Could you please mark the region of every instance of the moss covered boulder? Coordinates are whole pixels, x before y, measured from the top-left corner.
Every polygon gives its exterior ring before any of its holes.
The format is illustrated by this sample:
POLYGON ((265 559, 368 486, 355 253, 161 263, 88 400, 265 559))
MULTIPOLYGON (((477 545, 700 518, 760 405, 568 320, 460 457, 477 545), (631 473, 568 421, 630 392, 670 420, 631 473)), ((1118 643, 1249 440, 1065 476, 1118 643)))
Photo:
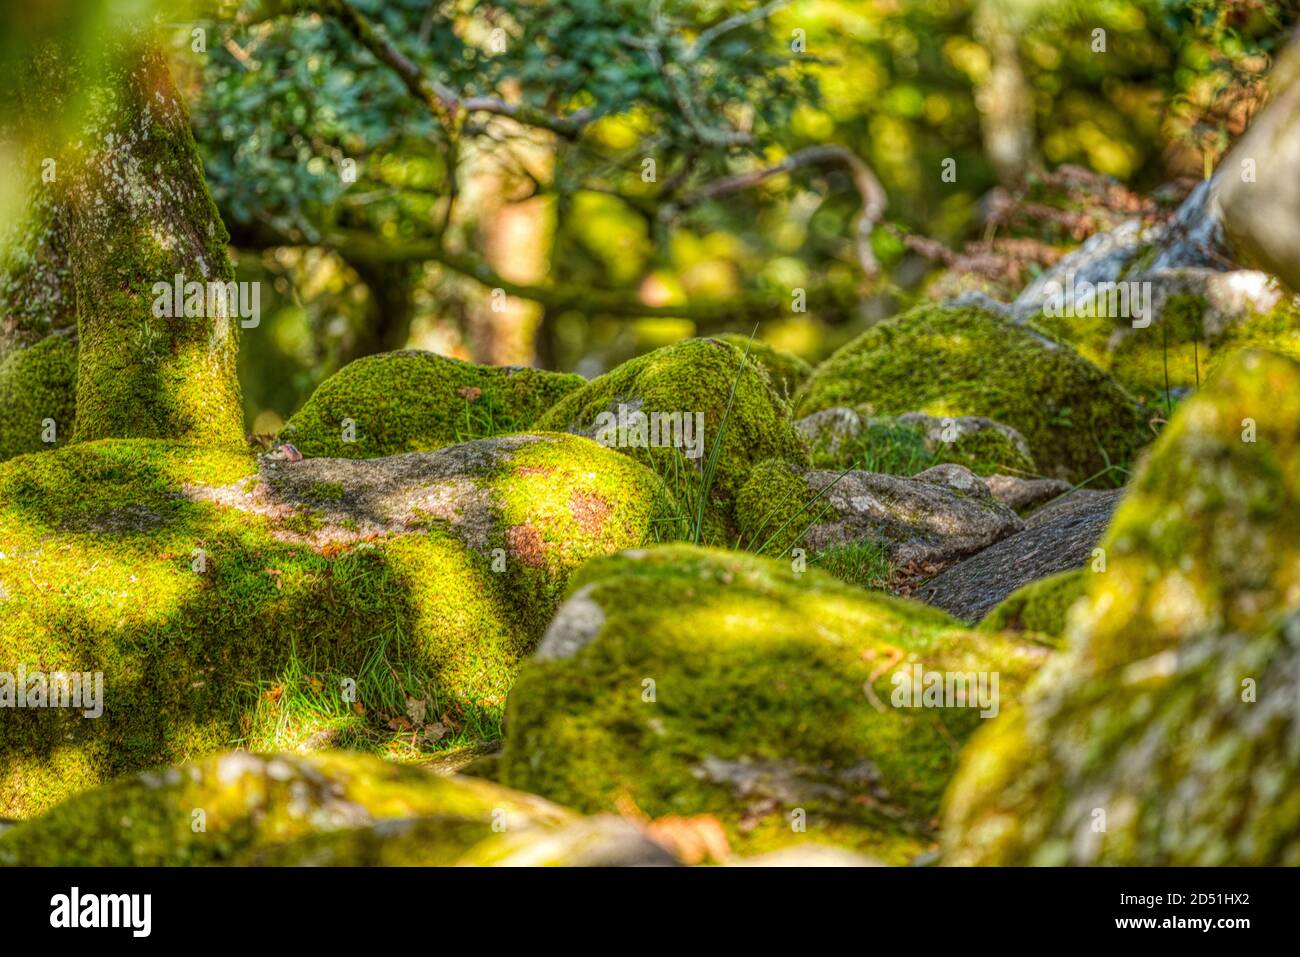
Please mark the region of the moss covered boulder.
POLYGON ((362 358, 351 363, 323 382, 286 425, 280 436, 308 457, 369 458, 406 452, 429 451, 459 442, 529 429, 542 412, 587 381, 580 376, 519 367, 482 366, 425 351, 405 350, 362 358))
POLYGON ((807 447, 792 426, 788 407, 759 361, 745 358, 743 349, 715 339, 692 339, 631 359, 565 397, 537 420, 536 428, 584 434, 648 464, 666 480, 683 506, 685 525, 699 526, 698 516, 714 523, 708 537, 721 538, 734 520, 734 499, 755 464, 773 458, 807 465, 807 447))
POLYGON ((778 349, 764 342, 739 333, 723 333, 714 338, 732 345, 746 352, 766 370, 773 385, 783 397, 790 398, 812 373, 812 365, 798 356, 778 349))
POLYGON ((71 336, 53 335, 25 348, 17 348, 4 355, 0 364, 0 460, 26 453, 46 450, 65 443, 72 437, 75 418, 77 344, 71 336))
POLYGON ((1091 576, 1086 601, 1071 617, 1065 652, 1036 678, 1022 709, 998 718, 970 744, 946 800, 945 857, 950 863, 1211 865, 1300 864, 1300 682, 1300 554, 1300 364, 1278 355, 1247 351, 1225 367, 1215 383, 1182 406, 1139 471, 1104 540, 1106 572, 1091 576))
POLYGON ((794 572, 789 564, 741 553, 672 545, 599 559, 581 569, 535 656, 524 665, 508 705, 506 744, 498 766, 498 780, 588 812, 634 808, 651 818, 712 816, 724 830, 732 853, 748 854, 810 841, 859 849, 892 864, 909 861, 934 843, 933 819, 960 743, 982 721, 974 692, 948 707, 912 707, 898 694, 916 671, 997 675, 1003 706, 1048 654, 1040 643, 967 631, 938 610, 856 589, 817 571, 794 572))
POLYGON ((444 777, 365 755, 335 752, 306 755, 229 752, 197 762, 133 775, 76 797, 0 836, 0 866, 167 866, 271 864, 312 865, 449 865, 461 863, 514 863, 526 853, 549 862, 571 862, 582 853, 603 863, 672 862, 671 856, 632 828, 601 818, 586 820, 545 800, 473 778, 444 777), (579 842, 573 831, 585 823, 588 839, 579 842), (508 837, 511 853, 500 847, 508 837))
POLYGON ((926 306, 874 326, 821 364, 794 400, 798 416, 842 405, 879 416, 918 412, 937 417, 983 416, 1009 426, 1025 438, 1039 470, 1050 476, 1080 481, 1130 459, 1148 436, 1133 398, 1105 374, 1066 345, 1038 331, 979 308, 926 306))
POLYGON ((539 639, 572 569, 590 557, 650 540, 666 493, 645 467, 579 436, 531 435, 482 440, 432 452, 361 461, 312 459, 290 462, 150 440, 99 441, 14 459, 0 466, 0 673, 26 671, 34 688, 57 671, 102 678, 102 693, 94 706, 5 708, 0 728, 0 817, 28 817, 74 792, 127 772, 241 745, 267 750, 336 744, 410 754, 495 736, 517 660, 539 639))

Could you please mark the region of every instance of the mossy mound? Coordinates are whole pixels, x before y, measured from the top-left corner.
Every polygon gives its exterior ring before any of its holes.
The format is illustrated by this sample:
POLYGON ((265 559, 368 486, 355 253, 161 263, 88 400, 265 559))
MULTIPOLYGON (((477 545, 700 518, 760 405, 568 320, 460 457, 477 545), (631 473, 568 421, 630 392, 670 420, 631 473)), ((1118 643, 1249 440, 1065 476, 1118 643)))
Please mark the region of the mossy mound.
POLYGON ((455 443, 529 429, 542 412, 587 381, 580 376, 519 367, 481 366, 425 351, 405 350, 366 357, 352 362, 321 383, 301 409, 292 416, 279 437, 295 445, 305 456, 363 458, 437 449, 455 443))
POLYGON ((1300 364, 1277 355, 1246 351, 1225 367, 1213 385, 1183 404, 1143 464, 1102 543, 1107 571, 1091 575, 1086 603, 1071 618, 1066 651, 1036 678, 1021 712, 1000 718, 970 744, 946 801, 946 858, 950 863, 1211 865, 1300 863, 1300 724, 1296 676, 1300 663, 1300 555, 1300 364))
POLYGON ((895 708, 892 695, 915 666, 946 672, 998 672, 1003 705, 1048 653, 1037 643, 967 631, 935 609, 854 588, 817 571, 793 572, 789 564, 742 553, 673 545, 594 560, 574 576, 572 597, 562 605, 535 656, 525 664, 509 699, 506 743, 498 768, 498 780, 589 812, 634 806, 651 817, 715 815, 734 852, 745 854, 811 841, 862 849, 889 863, 907 862, 933 843, 932 820, 960 743, 981 720, 978 707, 895 708))
POLYGON ((686 512, 687 525, 701 512, 714 522, 707 537, 721 537, 734 519, 734 500, 754 464, 772 457, 807 465, 807 448, 790 421, 789 409, 759 362, 744 358, 744 350, 716 339, 694 339, 677 343, 625 362, 562 399, 538 419, 536 428, 589 435, 649 465, 667 482, 686 512), (676 421, 704 424, 690 433, 691 443, 673 441, 687 432, 672 427, 676 421), (650 421, 640 433, 630 425, 639 413, 650 421))
POLYGON ((553 828, 574 821, 576 816, 543 800, 474 778, 445 777, 366 755, 338 752, 309 755, 261 755, 232 751, 194 763, 135 775, 74 797, 37 818, 22 823, 0 837, 0 866, 180 866, 260 863, 262 858, 310 864, 314 849, 328 841, 339 863, 369 863, 362 846, 375 835, 374 827, 420 824, 420 841, 406 843, 407 859, 390 863, 453 864, 476 844, 504 829, 553 828))
POLYGON ((1027 326, 1019 326, 981 309, 924 306, 873 327, 823 362, 795 399, 796 414, 802 416, 836 406, 865 409, 869 415, 898 415, 916 410, 937 417, 976 415, 1004 423, 1023 435, 1039 468, 1049 475, 1080 481, 1130 459, 1146 438, 1135 401, 1109 377, 1065 345, 1027 326))
POLYGON ((0 672, 103 672, 101 718, 66 708, 6 709, 0 727, 0 817, 28 817, 72 793, 125 773, 241 745, 266 750, 337 744, 388 750, 400 756, 495 736, 516 663, 538 640, 572 570, 591 556, 639 544, 651 537, 656 514, 666 507, 662 484, 644 467, 578 436, 510 436, 385 459, 277 461, 150 440, 107 440, 14 459, 0 466, 0 672))
POLYGON ((54 334, 29 347, 12 350, 0 362, 0 409, 4 410, 0 422, 0 461, 25 453, 43 451, 65 443, 73 436, 77 365, 77 345, 70 337, 54 334), (54 442, 45 442, 46 420, 52 420, 54 442))
POLYGON ((1058 573, 1023 586, 1015 591, 989 612, 980 623, 980 630, 998 632, 1027 632, 1058 639, 1064 635, 1069 610, 1086 592, 1090 572, 1082 568, 1058 573))
POLYGON ((740 333, 725 333, 713 337, 738 348, 757 361, 766 370, 773 385, 783 397, 789 399, 812 374, 813 366, 801 357, 778 349, 762 341, 740 333))

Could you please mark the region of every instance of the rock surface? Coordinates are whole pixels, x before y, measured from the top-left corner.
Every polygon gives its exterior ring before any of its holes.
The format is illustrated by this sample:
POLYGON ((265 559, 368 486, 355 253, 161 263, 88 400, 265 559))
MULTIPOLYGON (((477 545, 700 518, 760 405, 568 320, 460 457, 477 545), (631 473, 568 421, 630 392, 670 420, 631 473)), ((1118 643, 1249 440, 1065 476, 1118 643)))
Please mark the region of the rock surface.
POLYGON ((992 498, 983 482, 966 468, 950 464, 933 467, 911 478, 857 471, 844 472, 812 471, 800 474, 781 463, 766 463, 755 469, 736 506, 751 548, 780 553, 800 542, 815 552, 851 542, 873 542, 882 546, 896 563, 950 561, 973 553, 1025 528, 1016 514, 992 498))
POLYGON ((1002 540, 964 561, 945 569, 915 590, 912 597, 944 609, 963 621, 975 623, 1016 589, 1059 572, 1082 567, 1088 562, 1104 533, 1121 495, 1119 491, 1079 490, 1030 516, 1023 531, 1002 540))

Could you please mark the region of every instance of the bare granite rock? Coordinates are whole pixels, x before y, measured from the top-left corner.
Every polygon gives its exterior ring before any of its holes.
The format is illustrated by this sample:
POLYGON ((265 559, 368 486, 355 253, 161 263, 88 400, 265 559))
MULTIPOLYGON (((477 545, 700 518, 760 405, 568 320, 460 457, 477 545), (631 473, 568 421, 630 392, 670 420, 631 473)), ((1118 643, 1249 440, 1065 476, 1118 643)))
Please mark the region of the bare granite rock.
POLYGON ((1067 495, 1031 516, 1024 530, 1000 541, 970 558, 939 573, 913 592, 912 597, 944 609, 960 619, 974 624, 1018 587, 1062 571, 1084 566, 1103 534, 1122 493, 1118 490, 1100 491, 1084 489, 1067 495))
POLYGON ((842 473, 812 470, 805 477, 810 494, 825 493, 820 500, 829 506, 827 516, 809 528, 804 540, 813 551, 864 539, 878 541, 885 545, 893 562, 947 562, 975 553, 1025 528, 1023 521, 1010 509, 995 500, 981 480, 964 467, 948 464, 935 467, 911 478, 857 471, 842 473))

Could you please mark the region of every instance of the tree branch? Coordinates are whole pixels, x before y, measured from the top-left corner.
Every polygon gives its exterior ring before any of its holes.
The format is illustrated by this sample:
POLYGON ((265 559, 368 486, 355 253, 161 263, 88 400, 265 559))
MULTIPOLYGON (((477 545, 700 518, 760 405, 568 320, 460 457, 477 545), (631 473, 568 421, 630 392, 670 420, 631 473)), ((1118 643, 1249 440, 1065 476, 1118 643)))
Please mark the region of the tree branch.
POLYGON ((523 103, 509 103, 499 97, 489 96, 465 97, 441 82, 428 80, 419 66, 389 42, 383 31, 346 0, 305 0, 302 10, 315 10, 336 20, 366 49, 378 60, 392 69, 415 98, 426 104, 446 130, 453 130, 457 112, 481 112, 508 117, 522 124, 551 131, 566 138, 575 138, 594 118, 592 111, 584 109, 567 116, 556 116, 523 103))
MULTIPOLYGON (((776 316, 789 312, 789 301, 775 294, 738 295, 724 300, 707 300, 665 305, 646 304, 635 291, 593 289, 589 286, 544 286, 515 283, 499 275, 484 262, 472 256, 450 252, 435 240, 413 240, 401 243, 382 240, 362 231, 335 230, 324 233, 317 242, 302 236, 283 233, 266 223, 253 224, 229 223, 233 243, 244 248, 266 248, 278 246, 317 246, 332 250, 351 263, 372 267, 410 262, 436 262, 488 289, 501 289, 508 295, 538 303, 550 310, 612 315, 630 318, 684 318, 712 326, 766 316, 776 316)), ((806 293, 807 309, 844 306, 829 287, 809 288, 806 293)))
POLYGON ((861 208, 855 224, 855 246, 859 265, 867 276, 875 276, 879 268, 870 244, 871 233, 883 215, 887 200, 885 190, 872 170, 862 159, 846 147, 834 144, 806 148, 791 154, 775 165, 715 180, 663 207, 660 215, 665 219, 671 219, 684 210, 719 197, 752 188, 775 176, 792 172, 802 167, 817 165, 840 165, 848 170, 861 201, 861 208))

